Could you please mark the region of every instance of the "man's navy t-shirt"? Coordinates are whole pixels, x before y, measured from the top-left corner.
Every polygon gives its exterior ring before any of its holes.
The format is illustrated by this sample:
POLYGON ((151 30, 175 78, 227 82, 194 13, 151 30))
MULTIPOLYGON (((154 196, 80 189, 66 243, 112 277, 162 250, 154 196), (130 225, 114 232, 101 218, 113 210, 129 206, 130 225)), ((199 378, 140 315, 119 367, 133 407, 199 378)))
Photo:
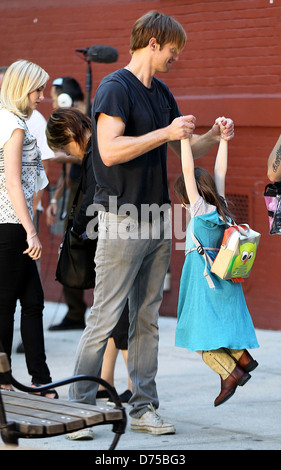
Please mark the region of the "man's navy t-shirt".
MULTIPOLYGON (((96 141, 96 129, 95 124, 99 113, 104 113, 108 115, 121 118, 125 124, 125 136, 141 136, 154 130, 168 126, 175 118, 181 115, 175 100, 167 86, 160 80, 153 78, 151 88, 145 87, 129 70, 121 69, 104 78, 97 90, 93 105, 93 115, 95 119, 93 126, 94 136, 96 141)), ((93 151, 93 166, 97 183, 94 202, 102 205, 107 211, 109 207, 109 196, 116 196, 118 209, 122 204, 134 204, 138 210, 140 216, 141 204, 156 204, 161 206, 170 202, 167 177, 167 143, 128 162, 108 167, 103 163, 97 149, 93 151)))

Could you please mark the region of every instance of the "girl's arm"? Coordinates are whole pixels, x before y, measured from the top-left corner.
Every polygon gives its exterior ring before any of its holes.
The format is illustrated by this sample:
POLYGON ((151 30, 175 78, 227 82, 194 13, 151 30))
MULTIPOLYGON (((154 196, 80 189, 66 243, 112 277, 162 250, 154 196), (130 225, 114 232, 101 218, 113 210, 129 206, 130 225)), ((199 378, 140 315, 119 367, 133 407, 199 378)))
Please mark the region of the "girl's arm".
MULTIPOLYGON (((228 149, 228 142, 221 137, 219 146, 216 159, 214 171, 214 178, 217 190, 219 194, 223 197, 225 197, 225 179, 227 171, 228 149)), ((223 120, 225 118, 220 118, 216 121, 220 124, 221 136, 223 132, 223 127, 219 119, 223 120)))
POLYGON ((37 235, 33 236, 36 232, 32 219, 29 213, 23 189, 21 183, 22 159, 22 153, 24 137, 24 130, 20 129, 15 129, 10 139, 4 144, 4 160, 6 185, 9 196, 14 209, 21 222, 21 223, 26 231, 28 247, 25 251, 33 259, 38 259, 41 255, 42 247, 39 239, 37 235))
POLYGON ((194 163, 193 156, 190 143, 190 139, 181 140, 181 154, 182 170, 187 194, 190 204, 194 205, 200 196, 198 191, 196 182, 194 174, 194 163))

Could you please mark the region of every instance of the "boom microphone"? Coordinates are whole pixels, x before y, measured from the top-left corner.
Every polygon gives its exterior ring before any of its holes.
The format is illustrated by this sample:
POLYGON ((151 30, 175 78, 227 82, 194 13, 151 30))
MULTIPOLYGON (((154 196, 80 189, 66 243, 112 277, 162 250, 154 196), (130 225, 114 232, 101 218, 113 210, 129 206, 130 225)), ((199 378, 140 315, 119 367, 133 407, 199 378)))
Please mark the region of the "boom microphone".
POLYGON ((85 57, 94 62, 103 63, 109 63, 116 62, 118 58, 118 51, 114 47, 103 45, 95 45, 88 48, 80 49, 76 49, 76 52, 80 52, 84 54, 85 57))
POLYGON ((85 49, 76 49, 75 52, 83 53, 85 56, 86 52, 87 54, 88 48, 83 48, 85 49))

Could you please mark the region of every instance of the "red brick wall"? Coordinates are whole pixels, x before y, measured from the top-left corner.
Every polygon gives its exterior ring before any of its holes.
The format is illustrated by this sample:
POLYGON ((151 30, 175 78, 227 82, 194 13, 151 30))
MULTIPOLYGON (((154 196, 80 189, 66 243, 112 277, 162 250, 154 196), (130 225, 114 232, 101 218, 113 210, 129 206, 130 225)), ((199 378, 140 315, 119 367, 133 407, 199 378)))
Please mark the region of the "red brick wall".
MULTIPOLYGON (((0 25, 1 43, 0 64, 7 64, 19 58, 25 58, 38 63, 45 68, 53 79, 59 76, 68 75, 74 76, 84 88, 86 76, 86 63, 73 51, 96 44, 104 44, 116 47, 119 52, 119 61, 114 64, 92 64, 93 84, 93 93, 104 75, 127 64, 129 60, 129 41, 131 28, 135 20, 144 13, 153 9, 172 15, 184 25, 188 38, 186 47, 178 61, 167 76, 161 76, 170 87, 178 101, 183 113, 191 113, 196 116, 198 133, 206 131, 218 115, 232 116, 236 125, 236 135, 230 146, 228 181, 228 192, 242 198, 247 197, 248 204, 245 217, 262 236, 257 259, 250 279, 245 282, 246 298, 256 326, 277 329, 281 328, 279 268, 280 264, 280 240, 277 236, 269 237, 263 192, 266 182, 267 158, 280 133, 281 77, 281 34, 279 24, 281 9, 277 0, 272 4, 267 0, 198 1, 190 0, 161 0, 137 2, 132 0, 78 0, 47 0, 40 2, 33 0, 1 0, 0 5, 1 20, 0 25)), ((46 300, 60 300, 61 288, 54 280, 57 247, 61 236, 50 234, 42 217, 41 238, 44 245, 44 254, 42 262, 42 274, 46 300)), ((177 251, 174 246, 171 267, 171 290, 165 294, 161 311, 162 315, 176 315, 177 299, 180 274, 184 256, 182 251, 177 251)), ((169 180, 172 194, 173 183, 180 170, 179 161, 169 153, 169 180)), ((46 91, 46 99, 40 109, 47 119, 51 111, 50 83, 46 91)), ((215 150, 198 163, 212 170, 215 150)), ((56 180, 59 166, 53 165, 48 176, 52 185, 56 180)), ((93 293, 87 292, 87 298, 90 306, 93 293)))

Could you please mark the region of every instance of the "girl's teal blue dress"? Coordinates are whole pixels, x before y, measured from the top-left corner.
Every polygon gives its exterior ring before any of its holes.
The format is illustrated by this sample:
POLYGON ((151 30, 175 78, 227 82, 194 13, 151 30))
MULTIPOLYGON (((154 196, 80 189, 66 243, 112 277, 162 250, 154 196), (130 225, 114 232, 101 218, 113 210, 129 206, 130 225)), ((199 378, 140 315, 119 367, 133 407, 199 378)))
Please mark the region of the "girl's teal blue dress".
MULTIPOLYGON (((180 347, 184 347, 192 351, 211 350, 223 347, 231 349, 249 349, 259 347, 252 320, 247 307, 241 283, 234 283, 230 280, 223 280, 211 273, 208 264, 207 268, 216 288, 210 288, 204 275, 205 263, 204 257, 195 250, 186 254, 180 285, 178 305, 178 315, 175 344, 180 347)), ((194 206, 191 206, 191 220, 187 228, 186 237, 186 250, 195 247, 190 234, 191 229, 203 247, 220 247, 225 227, 224 223, 219 217, 216 207, 207 204, 201 196, 194 206)), ((213 260, 218 252, 208 251, 209 255, 213 260)))

